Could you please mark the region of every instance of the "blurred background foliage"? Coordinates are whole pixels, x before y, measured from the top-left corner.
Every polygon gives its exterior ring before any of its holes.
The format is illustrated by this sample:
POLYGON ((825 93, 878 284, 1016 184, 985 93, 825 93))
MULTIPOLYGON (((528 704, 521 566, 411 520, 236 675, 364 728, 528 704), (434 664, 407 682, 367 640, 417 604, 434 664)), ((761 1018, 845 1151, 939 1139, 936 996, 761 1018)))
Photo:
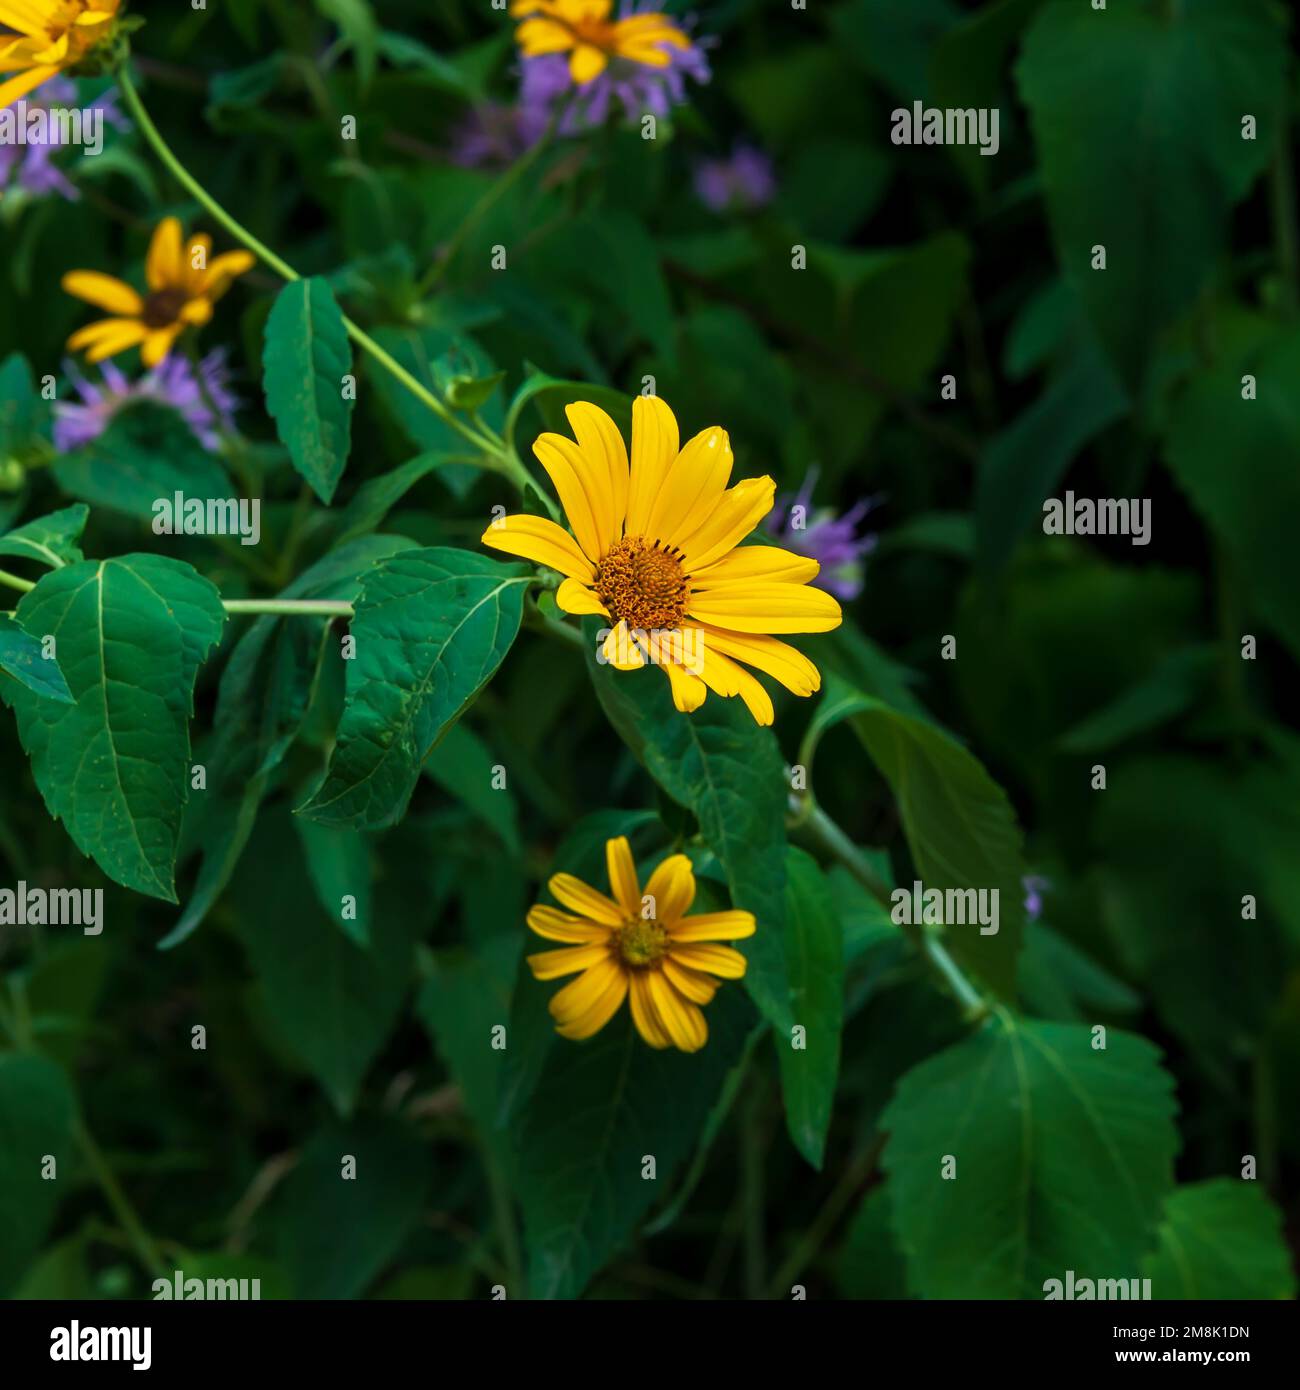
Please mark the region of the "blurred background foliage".
MULTIPOLYGON (((512 23, 479 2, 224 0, 207 8, 145 6, 136 65, 154 121, 215 197, 302 272, 327 276, 345 309, 418 374, 506 372, 494 420, 531 367, 627 395, 651 375, 689 433, 717 422, 731 431, 740 477, 769 471, 791 493, 816 469, 814 503, 844 511, 868 496, 877 540, 846 632, 804 648, 851 686, 952 733, 1006 790, 1025 834, 1023 867, 1045 881, 1018 965, 1050 1163, 1038 1216, 1097 1184, 1115 1207, 1105 1277, 1157 1272, 1160 1296, 1289 1296, 1300 1154, 1300 747, 1292 718, 1300 644, 1300 447, 1294 40, 1283 7, 1260 0, 1061 0, 846 0, 810 6, 719 0, 693 6, 714 73, 649 141, 625 127, 560 141, 517 176, 453 165, 447 153, 472 102, 515 93, 512 23), (1095 1082, 1051 1074, 1057 1028, 1110 1025, 1114 1087, 1098 1103, 1132 1111, 1126 1138, 1154 1167, 1114 1194, 1086 1142, 1055 1153, 1049 1131, 1095 1082), (1150 498, 1152 542, 1042 535, 1042 501, 1069 488, 1079 496, 1150 498), (1000 152, 890 143, 890 111, 913 103, 1000 109, 1000 152), (714 212, 694 192, 694 168, 744 141, 771 158, 776 193, 764 207, 714 212)), ((8 1018, 41 1053, 0 1057, 0 1112, 28 1134, 88 1136, 58 1185, 0 1174, 0 1291, 21 1296, 147 1296, 150 1250, 165 1270, 260 1275, 264 1296, 466 1297, 521 1286, 520 1199, 532 1291, 605 1297, 826 1296, 1034 1295, 1060 1247, 1032 1248, 1019 1272, 979 1263, 998 1242, 1002 1188, 962 1195, 937 1232, 925 1220, 933 1127, 1008 1065, 1006 1036, 974 1035, 841 867, 807 887, 843 944, 844 999, 838 1084, 817 1145, 787 1140, 777 1051, 737 989, 718 997, 709 1050, 626 1082, 646 1103, 564 1199, 535 1190, 566 1156, 563 1130, 606 1075, 605 1043, 592 1044, 592 1081, 547 1071, 546 989, 519 975, 525 909, 557 864, 597 880, 604 835, 629 832, 642 862, 694 829, 613 738, 581 665, 544 635, 525 630, 496 680, 434 756, 403 824, 369 836, 298 826, 288 812, 332 745, 343 663, 327 659, 297 743, 265 785, 249 848, 199 930, 159 952, 186 913, 110 887, 102 938, 0 927, 8 1018), (340 875, 370 884, 364 949, 327 923, 340 875), (657 1191, 631 1194, 605 1182, 602 1162, 659 1155, 657 1191), (339 1196, 338 1153, 383 1179, 339 1196), (481 1039, 506 1020, 513 1044, 504 1078, 481 1039), (96 1185, 108 1165, 146 1231, 96 1185), (493 763, 509 769, 507 792, 477 793, 493 763)), ((128 129, 74 172, 81 199, 0 199, 0 454, 20 461, 0 497, 0 529, 72 500, 26 449, 44 428, 27 374, 56 373, 83 308, 56 288, 65 270, 138 265, 158 215, 211 229, 128 129)), ((502 481, 457 464, 455 438, 378 375, 359 394, 341 499, 298 525, 295 478, 259 405, 262 339, 274 278, 258 268, 223 301, 204 341, 230 347, 245 432, 266 468, 263 553, 282 583, 348 539, 357 487, 422 457, 360 529, 472 548, 502 481)), ((852 721, 826 727, 817 760, 817 798, 889 878, 914 877, 898 797, 861 753, 852 721)), ((9 718, 0 721, 4 882, 104 883, 43 810, 9 718)), ((182 552, 232 598, 262 580, 216 544, 151 538, 138 518, 95 506, 86 553, 182 552)), ((182 905, 214 832, 228 805, 187 812, 182 905)), ((970 1153, 1012 1164, 1011 1101, 982 1115, 970 1153)), ((213 759, 219 659, 200 674, 195 757, 213 759)), ((516 426, 521 446, 559 417, 562 390, 528 402, 516 426)), ((776 730, 792 763, 812 710, 785 698, 776 730)), ((258 718, 253 689, 217 762, 258 718)))

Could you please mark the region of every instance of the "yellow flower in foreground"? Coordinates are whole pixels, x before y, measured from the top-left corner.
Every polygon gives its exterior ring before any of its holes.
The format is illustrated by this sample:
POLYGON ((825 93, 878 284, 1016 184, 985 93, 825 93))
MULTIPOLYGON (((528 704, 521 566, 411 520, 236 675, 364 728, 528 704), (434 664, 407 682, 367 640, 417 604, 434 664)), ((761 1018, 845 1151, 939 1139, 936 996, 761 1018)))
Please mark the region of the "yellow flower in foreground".
POLYGON ((746 969, 746 958, 733 948, 715 943, 749 937, 756 931, 753 914, 736 910, 685 916, 696 894, 690 860, 682 853, 668 857, 653 871, 642 895, 628 839, 621 837, 607 841, 606 854, 612 899, 568 874, 553 875, 548 889, 570 912, 539 904, 529 909, 527 924, 538 935, 570 945, 527 957, 536 979, 548 980, 582 972, 552 997, 548 1007, 562 1036, 577 1040, 593 1036, 612 1018, 627 997, 636 1029, 651 1047, 696 1052, 707 1042, 708 1028, 700 1005, 710 1003, 722 979, 741 979, 746 969))
POLYGON ((668 67, 672 58, 663 45, 687 49, 691 43, 681 29, 664 13, 648 13, 610 20, 614 0, 513 0, 510 14, 523 19, 515 35, 525 58, 555 53, 569 53, 570 74, 575 84, 584 84, 600 76, 611 60, 617 58, 656 67, 668 67))
POLYGON ((63 275, 62 286, 67 292, 114 315, 81 328, 67 340, 70 350, 86 349, 87 361, 97 362, 140 344, 144 366, 155 367, 168 355, 178 335, 188 326, 200 327, 212 318, 213 304, 225 291, 234 277, 248 270, 256 259, 246 251, 227 252, 209 261, 211 238, 197 234, 183 247, 180 221, 169 216, 158 225, 151 240, 146 263, 147 296, 119 279, 96 271, 73 271, 63 275))
POLYGON ((567 576, 555 595, 559 607, 572 614, 604 614, 612 624, 601 657, 619 669, 635 669, 650 660, 665 670, 677 709, 688 713, 702 704, 708 692, 741 697, 759 724, 773 722, 772 698, 741 662, 768 674, 798 696, 809 696, 820 687, 820 673, 808 658, 772 634, 825 632, 841 623, 841 607, 831 595, 807 584, 819 571, 819 562, 770 545, 737 546, 773 507, 775 485, 771 476, 745 480, 728 489, 733 457, 726 432, 714 426, 679 447, 678 423, 668 405, 654 396, 634 400, 630 460, 617 426, 603 410, 587 402, 572 403, 565 412, 578 442, 550 432, 539 436, 533 450, 556 488, 574 535, 547 519, 521 513, 494 520, 482 537, 483 544, 545 565, 567 576))
POLYGON ((11 104, 57 73, 80 62, 91 48, 109 36, 120 5, 120 0, 0 0, 0 24, 13 33, 0 32, 0 109, 11 104))

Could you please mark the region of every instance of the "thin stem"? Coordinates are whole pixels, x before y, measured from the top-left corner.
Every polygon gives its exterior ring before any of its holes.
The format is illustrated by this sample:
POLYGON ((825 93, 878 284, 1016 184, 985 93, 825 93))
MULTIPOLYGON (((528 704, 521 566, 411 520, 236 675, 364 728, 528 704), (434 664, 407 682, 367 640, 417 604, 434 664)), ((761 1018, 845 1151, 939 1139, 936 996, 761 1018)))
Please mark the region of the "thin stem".
POLYGON ((79 1119, 76 1126, 79 1145, 96 1180, 145 1267, 156 1277, 165 1277, 168 1272, 155 1243, 128 1200, 106 1160, 83 1121, 79 1119))
POLYGON ((223 600, 223 607, 228 614, 256 614, 290 616, 318 616, 348 618, 354 617, 353 605, 345 601, 311 600, 251 600, 223 600))
POLYGON ((807 802, 807 811, 802 822, 817 841, 843 863, 864 888, 884 906, 889 906, 891 902, 890 891, 867 858, 838 825, 829 817, 809 794, 807 802))
POLYGON ((0 570, 0 584, 24 593, 29 592, 36 587, 34 582, 23 579, 4 570, 0 570))

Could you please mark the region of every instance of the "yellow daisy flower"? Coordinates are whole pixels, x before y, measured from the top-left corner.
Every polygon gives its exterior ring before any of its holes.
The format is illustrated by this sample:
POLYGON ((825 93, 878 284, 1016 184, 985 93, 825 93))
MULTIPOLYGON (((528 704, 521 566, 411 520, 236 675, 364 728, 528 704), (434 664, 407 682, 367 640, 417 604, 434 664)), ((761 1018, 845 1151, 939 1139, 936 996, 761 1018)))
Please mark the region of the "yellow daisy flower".
POLYGON ((226 291, 232 279, 248 270, 256 260, 247 250, 228 252, 209 260, 211 238, 197 234, 183 248, 181 224, 171 216, 156 226, 146 260, 147 295, 142 295, 120 279, 95 271, 73 271, 63 275, 62 286, 67 292, 114 315, 81 328, 67 340, 71 350, 85 349, 88 362, 97 362, 140 344, 143 365, 152 368, 164 360, 184 328, 201 326, 211 319, 214 302, 226 291))
POLYGON ((708 1028, 700 1005, 710 1003, 722 980, 742 978, 747 962, 739 950, 717 943, 750 937, 756 929, 752 913, 734 910, 686 916, 696 893, 690 860, 680 853, 667 858, 653 871, 642 895, 628 839, 621 837, 607 841, 606 854, 612 898, 565 873, 554 875, 547 884, 551 893, 569 912, 538 904, 526 915, 529 928, 545 938, 571 944, 527 957, 535 978, 548 980, 582 972, 550 999, 549 1008, 561 1036, 579 1041, 598 1033, 628 998, 635 1027, 650 1047, 695 1052, 707 1042, 708 1028))
POLYGON ((17 74, 0 81, 0 110, 11 104, 57 73, 82 61, 88 51, 110 35, 121 0, 0 0, 0 26, 11 32, 0 31, 0 74, 17 74))
POLYGON ((575 84, 583 85, 599 76, 613 58, 619 58, 656 67, 668 67, 672 58, 663 45, 686 49, 691 45, 683 31, 664 13, 648 13, 610 20, 614 0, 513 0, 510 14, 523 19, 515 35, 525 58, 554 53, 569 53, 570 74, 575 84))
POLYGON ((734 459, 726 431, 709 427, 679 448, 679 426, 670 408, 658 397, 636 397, 633 406, 631 458, 615 422, 595 404, 578 401, 565 409, 577 442, 550 432, 538 437, 533 450, 555 486, 573 534, 547 519, 521 513, 494 520, 481 539, 487 546, 540 563, 565 575, 555 600, 566 613, 604 615, 612 622, 601 657, 619 669, 636 669, 650 660, 665 670, 677 709, 687 713, 701 706, 709 690, 723 696, 739 695, 760 725, 774 718, 771 696, 741 662, 768 674, 798 696, 809 696, 821 686, 817 666, 774 634, 828 632, 842 621, 840 605, 830 594, 807 584, 819 571, 819 562, 770 545, 738 546, 773 507, 775 486, 771 476, 745 480, 727 488, 734 459))

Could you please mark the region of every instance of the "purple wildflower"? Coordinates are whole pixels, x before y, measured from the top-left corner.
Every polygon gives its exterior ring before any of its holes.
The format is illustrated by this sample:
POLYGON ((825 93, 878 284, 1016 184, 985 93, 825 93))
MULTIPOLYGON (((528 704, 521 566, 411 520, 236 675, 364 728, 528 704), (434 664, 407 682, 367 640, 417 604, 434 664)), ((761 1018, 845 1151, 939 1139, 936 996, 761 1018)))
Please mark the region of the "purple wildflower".
POLYGON ((831 508, 811 509, 811 494, 819 471, 814 467, 809 472, 798 494, 779 498, 767 519, 767 530, 784 545, 797 553, 817 560, 821 566, 819 574, 810 582, 845 601, 855 599, 863 589, 863 559, 875 549, 879 538, 874 534, 857 534, 858 526, 875 504, 875 499, 864 499, 840 516, 831 508))
MULTIPOLYGON (((53 142, 0 144, 0 192, 6 189, 19 189, 39 197, 56 194, 67 200, 77 200, 81 195, 54 161, 54 156, 62 147, 58 142, 59 125, 53 123, 48 127, 53 142)), ((65 77, 57 76, 49 79, 25 99, 22 109, 28 119, 35 110, 80 109, 83 121, 89 121, 97 110, 103 122, 123 130, 129 125, 117 109, 115 95, 109 91, 80 108, 76 83, 65 77)))
POLYGON ((1043 893, 1050 888, 1050 880, 1039 875, 1027 875, 1022 877, 1022 887, 1025 893, 1024 908, 1029 921, 1037 921, 1041 913, 1043 901, 1043 893))
POLYGON ((696 167, 693 186, 700 201, 713 212, 752 211, 765 206, 775 196, 776 186, 772 163, 764 153, 754 147, 742 143, 736 145, 731 155, 703 162, 696 167))
POLYGON ((465 168, 505 168, 534 145, 545 131, 549 118, 547 111, 541 107, 523 102, 515 105, 486 101, 472 109, 453 133, 448 154, 452 163, 465 168))
MULTIPOLYGON (((705 84, 712 76, 702 45, 694 42, 685 48, 662 46, 670 61, 663 68, 613 56, 600 75, 575 88, 567 53, 544 54, 522 60, 520 109, 543 118, 543 129, 558 104, 565 109, 557 131, 567 136, 604 125, 614 102, 620 104, 627 119, 634 122, 649 114, 660 120, 668 116, 673 106, 686 102, 686 78, 705 84)), ((660 10, 659 0, 622 0, 618 16, 620 20, 660 10)))
POLYGON ((223 349, 217 348, 200 362, 202 388, 188 359, 174 354, 133 383, 109 359, 100 364, 101 382, 94 382, 82 376, 72 362, 65 363, 65 370, 81 398, 81 403, 55 403, 54 408, 53 441, 60 453, 96 440, 107 428, 118 411, 141 400, 169 406, 178 411, 205 448, 214 452, 219 448, 221 432, 234 430, 234 412, 240 401, 228 388, 229 374, 223 349), (209 398, 216 409, 216 419, 208 404, 209 398))

